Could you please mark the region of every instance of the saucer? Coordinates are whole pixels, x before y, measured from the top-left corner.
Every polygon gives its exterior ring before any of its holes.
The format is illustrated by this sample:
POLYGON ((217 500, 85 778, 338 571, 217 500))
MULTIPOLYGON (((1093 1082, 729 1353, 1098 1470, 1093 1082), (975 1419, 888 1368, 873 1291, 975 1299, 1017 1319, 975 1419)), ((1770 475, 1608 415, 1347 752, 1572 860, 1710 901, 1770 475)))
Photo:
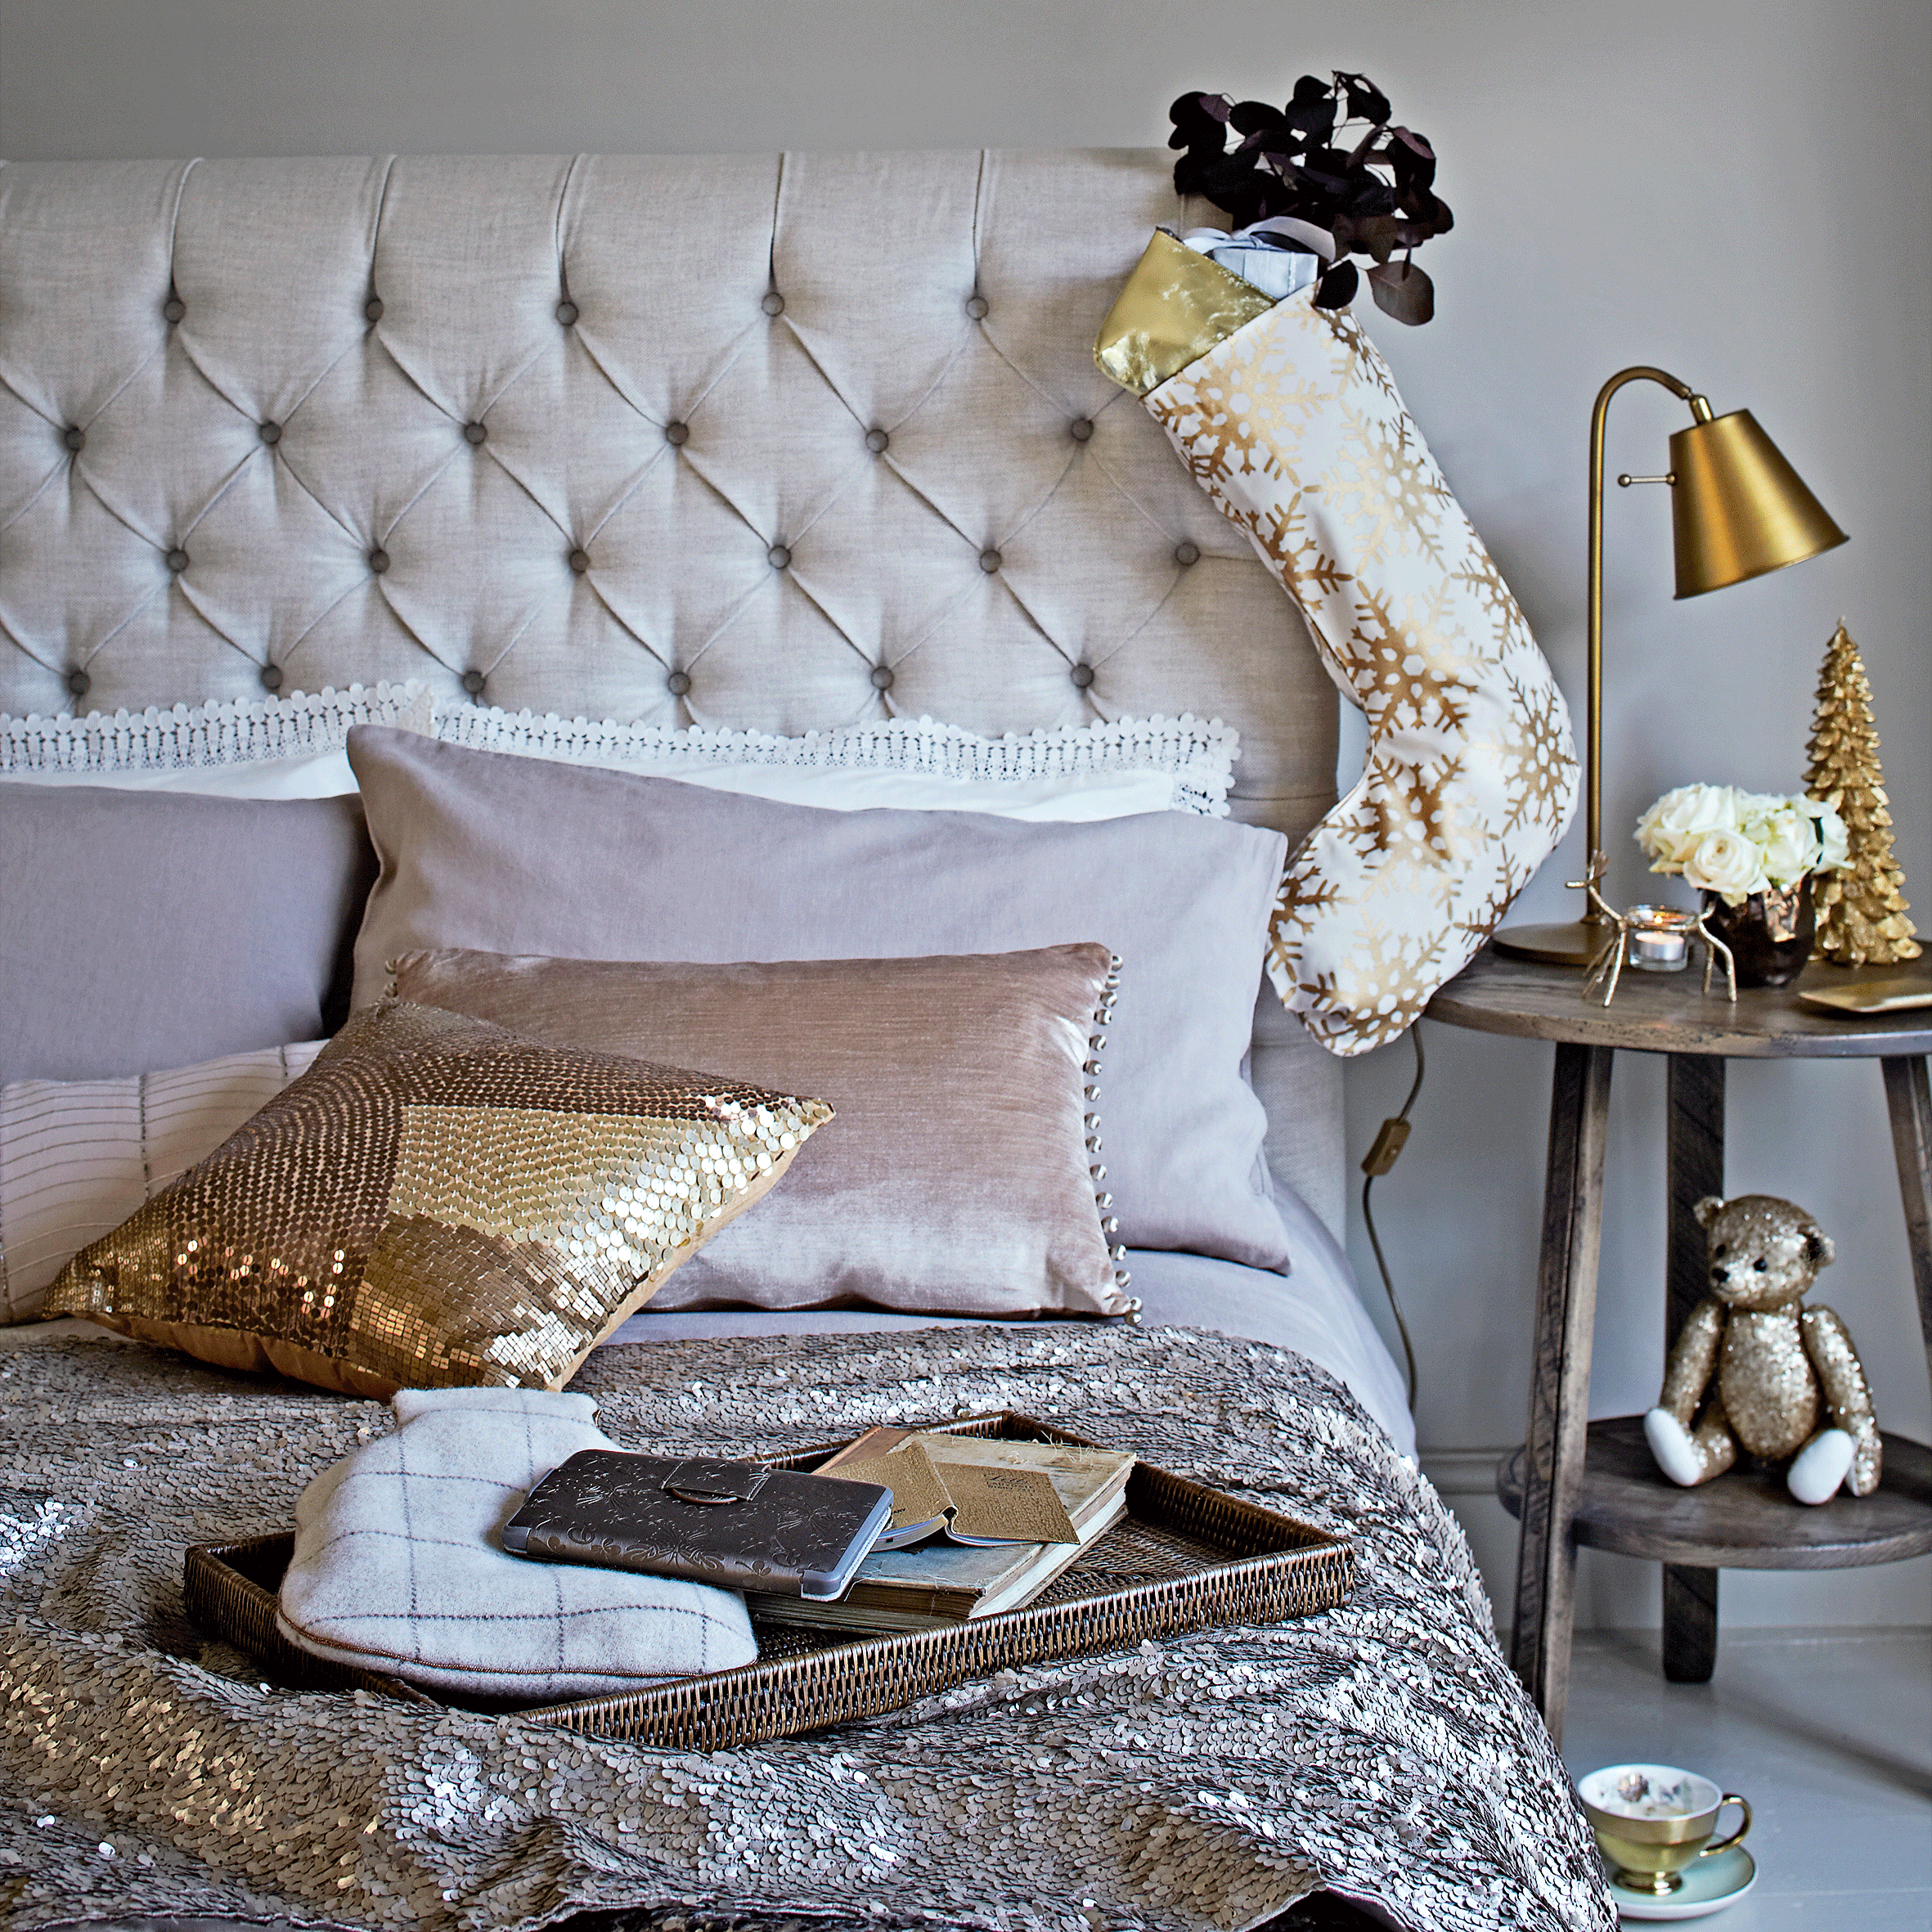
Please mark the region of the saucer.
POLYGON ((1608 1888, 1621 1918, 1633 1921, 1674 1921, 1694 1919, 1714 1913, 1744 1898, 1753 1888, 1757 1873, 1750 1850, 1738 1845, 1698 1860, 1683 1873, 1683 1886, 1665 1898, 1630 1889, 1612 1880, 1608 1888))

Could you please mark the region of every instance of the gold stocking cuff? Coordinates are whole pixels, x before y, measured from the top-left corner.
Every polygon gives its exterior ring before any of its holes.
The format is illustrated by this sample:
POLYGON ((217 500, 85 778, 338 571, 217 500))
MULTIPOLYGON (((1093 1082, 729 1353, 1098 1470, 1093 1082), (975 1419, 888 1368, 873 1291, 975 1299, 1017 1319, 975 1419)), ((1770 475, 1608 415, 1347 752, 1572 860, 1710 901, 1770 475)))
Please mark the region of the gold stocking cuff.
POLYGON ((1094 344, 1095 364, 1112 380, 1143 397, 1243 326, 1274 306, 1274 299, 1208 258, 1157 229, 1107 316, 1094 344))

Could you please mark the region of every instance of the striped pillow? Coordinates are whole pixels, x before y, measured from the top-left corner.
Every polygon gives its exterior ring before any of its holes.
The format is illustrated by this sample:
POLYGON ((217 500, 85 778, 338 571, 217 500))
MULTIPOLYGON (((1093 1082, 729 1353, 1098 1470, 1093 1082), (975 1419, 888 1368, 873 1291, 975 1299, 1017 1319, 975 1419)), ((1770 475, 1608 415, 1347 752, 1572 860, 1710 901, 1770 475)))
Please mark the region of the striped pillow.
POLYGON ((47 1289, 74 1254, 113 1230, 182 1173, 209 1154, 312 1062, 325 1042, 312 1041, 228 1055, 193 1066, 118 1079, 81 1081, 24 1081, 0 1088, 0 1322, 21 1322, 39 1315, 47 1289))

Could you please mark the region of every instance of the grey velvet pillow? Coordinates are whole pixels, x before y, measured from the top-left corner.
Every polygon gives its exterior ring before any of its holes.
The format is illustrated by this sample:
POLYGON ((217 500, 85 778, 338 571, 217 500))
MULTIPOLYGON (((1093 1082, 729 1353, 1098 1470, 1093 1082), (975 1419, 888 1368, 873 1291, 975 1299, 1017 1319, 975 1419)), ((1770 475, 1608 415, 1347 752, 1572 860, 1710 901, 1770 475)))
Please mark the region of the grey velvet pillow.
POLYGON ((381 869, 356 947, 355 1003, 373 1002, 388 985, 387 962, 411 950, 450 947, 578 959, 735 962, 984 954, 1097 941, 1125 960, 1099 1109, 1108 1186, 1126 1246, 1188 1250, 1265 1267, 1285 1267, 1288 1247, 1262 1153, 1266 1116, 1243 1075, 1269 921, 1287 850, 1279 833, 1173 811, 1086 824, 1036 824, 968 813, 819 810, 627 774, 466 749, 383 726, 350 732, 349 751, 381 869))
POLYGON ((346 1010, 348 944, 374 870, 358 799, 242 800, 148 792, 0 784, 0 1081, 112 1079, 320 1036, 346 1010))

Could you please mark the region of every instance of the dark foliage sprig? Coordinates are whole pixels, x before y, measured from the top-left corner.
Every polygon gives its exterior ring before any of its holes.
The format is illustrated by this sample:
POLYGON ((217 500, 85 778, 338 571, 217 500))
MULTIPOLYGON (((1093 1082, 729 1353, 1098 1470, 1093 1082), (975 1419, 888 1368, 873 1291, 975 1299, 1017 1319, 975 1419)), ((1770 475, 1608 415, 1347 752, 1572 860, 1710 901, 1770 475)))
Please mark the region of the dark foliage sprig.
POLYGON ((1389 100, 1365 75, 1337 71, 1328 83, 1305 74, 1284 107, 1203 92, 1182 95, 1171 106, 1170 147, 1185 151, 1174 171, 1177 191, 1202 196, 1224 210, 1238 229, 1267 220, 1282 224, 1268 236, 1275 245, 1325 256, 1331 262, 1315 285, 1314 305, 1331 308, 1347 305, 1358 290, 1358 273, 1351 254, 1373 258, 1368 277, 1377 304, 1399 321, 1420 326, 1433 315, 1433 285, 1410 257, 1415 247, 1453 227, 1452 211, 1432 191, 1437 161, 1429 142, 1414 131, 1394 124, 1389 100))

